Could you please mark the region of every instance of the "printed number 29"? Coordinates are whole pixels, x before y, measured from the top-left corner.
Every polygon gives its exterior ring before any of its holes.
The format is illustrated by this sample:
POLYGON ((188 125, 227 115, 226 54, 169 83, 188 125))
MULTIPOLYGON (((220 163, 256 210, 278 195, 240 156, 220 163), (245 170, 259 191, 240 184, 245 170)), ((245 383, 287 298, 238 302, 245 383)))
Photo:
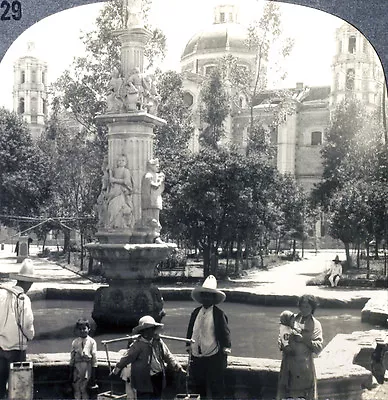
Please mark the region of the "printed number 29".
POLYGON ((0 19, 3 21, 12 19, 16 20, 20 20, 22 16, 22 9, 21 2, 17 0, 11 2, 6 0, 2 0, 0 5, 0 9, 5 9, 1 12, 0 19))

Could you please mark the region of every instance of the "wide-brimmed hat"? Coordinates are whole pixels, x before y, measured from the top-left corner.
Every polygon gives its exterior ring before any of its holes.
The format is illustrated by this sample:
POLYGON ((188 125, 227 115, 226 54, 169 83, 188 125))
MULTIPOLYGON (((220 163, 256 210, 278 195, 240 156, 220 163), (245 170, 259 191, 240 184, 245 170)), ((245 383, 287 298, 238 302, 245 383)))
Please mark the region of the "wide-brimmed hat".
POLYGON ((21 264, 21 267, 18 273, 10 274, 9 273, 9 278, 12 279, 19 280, 17 281, 34 282, 41 281, 42 279, 41 277, 37 277, 34 272, 34 267, 33 263, 31 259, 25 258, 21 264))
POLYGON ((147 315, 140 318, 138 326, 134 327, 132 331, 132 333, 136 334, 146 329, 153 328, 162 327, 165 325, 161 323, 157 323, 153 317, 148 315, 147 315))
POLYGON ((334 260, 331 260, 336 263, 340 263, 342 261, 340 260, 338 255, 337 254, 334 260))
POLYGON ((214 294, 214 304, 218 304, 223 302, 224 301, 226 297, 225 293, 220 290, 217 289, 217 282, 216 278, 212 275, 209 275, 205 280, 202 286, 199 286, 193 289, 191 295, 192 298, 199 303, 202 303, 201 294, 204 293, 210 293, 214 294))

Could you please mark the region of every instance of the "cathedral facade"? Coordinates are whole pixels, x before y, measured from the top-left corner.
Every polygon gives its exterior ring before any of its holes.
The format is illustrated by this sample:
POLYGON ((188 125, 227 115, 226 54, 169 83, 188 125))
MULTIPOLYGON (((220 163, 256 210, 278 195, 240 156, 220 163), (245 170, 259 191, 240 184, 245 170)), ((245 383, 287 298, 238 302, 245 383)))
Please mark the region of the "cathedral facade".
MULTIPOLYGON (((294 87, 288 89, 293 111, 285 116, 282 121, 270 135, 272 144, 276 150, 276 162, 279 172, 292 174, 308 193, 320 179, 323 171, 320 151, 325 141, 325 130, 329 126, 331 113, 346 96, 354 96, 363 103, 368 110, 380 110, 382 103, 383 88, 385 84, 381 64, 372 46, 360 32, 346 22, 336 32, 336 38, 333 44, 332 81, 325 86, 315 87, 307 87, 301 82, 296 83, 294 87)), ((194 35, 188 42, 181 56, 181 69, 184 79, 185 102, 192 108, 194 118, 195 130, 190 142, 190 149, 196 153, 200 147, 199 137, 201 130, 199 108, 201 83, 223 57, 230 55, 238 59, 238 65, 255 72, 255 53, 247 47, 247 27, 239 24, 237 5, 217 5, 214 10, 214 23, 207 29, 194 35)), ((225 141, 237 145, 242 149, 247 146, 248 128, 250 121, 250 111, 246 98, 242 95, 231 107, 231 112, 225 122, 225 141)), ((254 100, 254 116, 263 121, 270 120, 269 99, 273 98, 271 106, 277 107, 273 100, 275 91, 267 87, 254 100)), ((265 74, 266 64, 260 73, 265 74)))

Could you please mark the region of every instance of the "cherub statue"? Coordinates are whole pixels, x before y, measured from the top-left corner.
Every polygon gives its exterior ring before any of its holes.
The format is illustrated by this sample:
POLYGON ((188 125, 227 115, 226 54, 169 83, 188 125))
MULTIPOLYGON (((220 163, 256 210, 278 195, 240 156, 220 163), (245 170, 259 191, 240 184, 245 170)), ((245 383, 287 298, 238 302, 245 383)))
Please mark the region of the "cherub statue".
POLYGON ((135 67, 132 74, 128 77, 128 82, 132 83, 137 90, 138 99, 137 102, 137 106, 139 110, 143 108, 145 96, 145 92, 144 79, 143 75, 138 67, 135 67))
POLYGON ((162 194, 164 190, 164 184, 165 176, 163 172, 159 172, 159 159, 152 159, 147 162, 147 171, 142 179, 141 196, 142 218, 144 226, 152 228, 155 232, 155 220, 160 230, 161 228, 159 220, 159 215, 162 208, 162 194))
POLYGON ((123 88, 124 81, 120 76, 119 70, 115 67, 111 73, 111 78, 109 82, 108 88, 107 101, 107 113, 114 113, 122 111, 123 105, 123 101, 121 97, 121 93, 123 88))
POLYGON ((155 80, 148 76, 148 82, 149 88, 148 92, 147 111, 151 114, 156 115, 159 103, 160 103, 161 97, 157 89, 155 80))

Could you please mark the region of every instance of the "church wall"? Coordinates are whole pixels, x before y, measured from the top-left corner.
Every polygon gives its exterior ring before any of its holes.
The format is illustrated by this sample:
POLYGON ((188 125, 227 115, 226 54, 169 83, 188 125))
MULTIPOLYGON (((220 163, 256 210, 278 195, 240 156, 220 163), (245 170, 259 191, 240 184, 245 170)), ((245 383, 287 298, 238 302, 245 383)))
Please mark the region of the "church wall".
POLYGON ((301 110, 298 115, 298 132, 295 162, 295 174, 297 178, 302 184, 307 191, 310 191, 314 183, 319 181, 323 171, 322 162, 320 152, 325 139, 324 133, 329 123, 329 111, 326 105, 324 107, 301 110), (316 144, 312 143, 312 132, 322 132, 322 144, 316 144))

